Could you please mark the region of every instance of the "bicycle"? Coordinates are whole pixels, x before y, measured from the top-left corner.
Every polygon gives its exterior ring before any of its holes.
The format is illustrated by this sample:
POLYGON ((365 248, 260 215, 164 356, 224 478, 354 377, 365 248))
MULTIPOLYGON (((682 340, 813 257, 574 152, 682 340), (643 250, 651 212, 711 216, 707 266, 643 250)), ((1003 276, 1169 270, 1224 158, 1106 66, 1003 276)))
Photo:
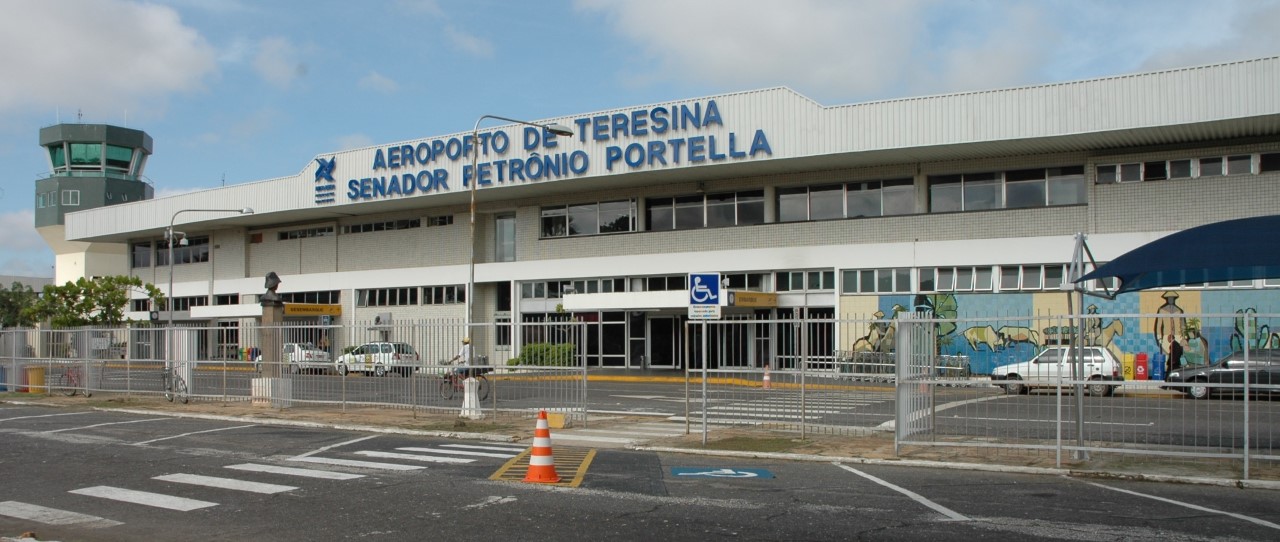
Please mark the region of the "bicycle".
POLYGON ((87 386, 82 385, 82 369, 78 366, 70 366, 65 369, 60 376, 58 381, 58 385, 64 395, 69 396, 73 396, 82 391, 85 398, 91 397, 92 393, 87 386))
POLYGON ((183 404, 187 404, 189 400, 189 392, 186 381, 179 373, 179 364, 173 364, 172 368, 166 367, 162 372, 163 386, 165 399, 171 402, 178 400, 183 404))
POLYGON ((467 369, 465 375, 452 370, 442 375, 439 390, 440 395, 444 400, 452 399, 457 392, 465 392, 465 378, 468 376, 477 380, 477 394, 479 402, 488 399, 489 389, 489 382, 485 374, 490 369, 467 369))

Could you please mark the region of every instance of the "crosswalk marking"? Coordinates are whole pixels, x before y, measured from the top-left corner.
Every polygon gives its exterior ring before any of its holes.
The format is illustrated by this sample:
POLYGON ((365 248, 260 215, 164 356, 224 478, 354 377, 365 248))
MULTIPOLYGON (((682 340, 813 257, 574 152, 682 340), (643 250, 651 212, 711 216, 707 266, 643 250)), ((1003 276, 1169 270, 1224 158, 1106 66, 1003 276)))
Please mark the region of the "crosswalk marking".
POLYGON ((441 453, 445 454, 475 456, 478 457, 487 457, 508 459, 514 457, 523 451, 519 452, 512 451, 507 453, 502 453, 484 452, 465 450, 455 450, 439 448, 405 447, 396 449, 401 451, 412 452, 441 453))
POLYGON ((494 451, 508 451, 514 453, 521 453, 529 448, 528 446, 499 446, 477 445, 455 444, 443 444, 442 447, 458 448, 465 449, 489 450, 494 451))
POLYGON ((632 444, 637 442, 637 439, 624 437, 612 437, 591 435, 587 435, 576 433, 568 433, 560 432, 553 436, 553 443, 560 441, 581 442, 592 442, 622 444, 632 444))
POLYGON ((56 509, 14 501, 0 502, 0 515, 24 520, 33 521, 49 525, 72 525, 89 528, 101 528, 117 526, 124 523, 95 516, 56 509))
POLYGON ((354 453, 371 457, 394 459, 401 459, 426 462, 459 464, 460 463, 470 463, 476 461, 473 459, 469 459, 449 457, 440 457, 377 451, 362 450, 354 453))
POLYGON ((153 477, 157 480, 195 485, 265 494, 273 494, 298 489, 297 487, 233 479, 190 474, 179 473, 153 477))
POLYGON ((320 457, 312 456, 301 456, 288 459, 291 461, 318 463, 363 468, 391 470, 416 470, 425 468, 424 466, 416 465, 409 465, 352 460, 320 457))
POLYGON ((216 503, 141 491, 105 486, 94 486, 69 491, 70 493, 96 497, 143 505, 180 511, 189 511, 218 505, 216 503))
POLYGON ((364 477, 365 475, 308 469, 256 464, 247 463, 247 464, 228 465, 224 468, 255 472, 278 474, 322 479, 341 480, 346 480, 364 477))

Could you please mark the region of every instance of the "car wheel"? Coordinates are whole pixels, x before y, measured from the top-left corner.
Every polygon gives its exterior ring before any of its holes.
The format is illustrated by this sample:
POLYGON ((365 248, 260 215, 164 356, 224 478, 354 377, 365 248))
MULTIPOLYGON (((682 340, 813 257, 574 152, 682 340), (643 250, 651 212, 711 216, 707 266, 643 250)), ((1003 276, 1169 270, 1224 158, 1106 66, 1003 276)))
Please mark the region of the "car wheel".
POLYGON ((1193 399, 1208 399, 1211 395, 1211 391, 1205 384, 1207 383, 1203 380, 1196 380, 1186 389, 1186 393, 1193 399))
POLYGON ((1090 396, 1106 397, 1111 395, 1114 390, 1114 387, 1103 383, 1092 383, 1087 386, 1087 391, 1090 396))
MULTIPOLYGON (((1022 384, 1009 384, 1005 386, 1006 394, 1020 395, 1026 395, 1029 391, 1027 386, 1022 384)), ((1021 381, 1022 379, 1016 375, 1009 375, 1007 380, 1012 381, 1021 381)))
POLYGON ((337 364, 337 373, 341 376, 346 376, 349 371, 347 365, 343 364, 337 364))
POLYGON ((374 375, 378 377, 382 377, 386 375, 386 370, 385 365, 378 364, 380 365, 375 365, 374 370, 374 375))

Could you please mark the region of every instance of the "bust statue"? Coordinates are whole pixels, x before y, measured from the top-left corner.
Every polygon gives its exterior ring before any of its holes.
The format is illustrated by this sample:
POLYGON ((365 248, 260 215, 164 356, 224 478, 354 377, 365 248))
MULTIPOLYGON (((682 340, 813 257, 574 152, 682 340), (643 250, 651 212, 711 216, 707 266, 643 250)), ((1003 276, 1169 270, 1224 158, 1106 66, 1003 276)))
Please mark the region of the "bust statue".
POLYGON ((263 306, 274 305, 279 305, 283 304, 279 295, 276 290, 282 282, 276 272, 272 271, 267 274, 265 278, 265 284, 266 292, 260 296, 260 302, 263 306))

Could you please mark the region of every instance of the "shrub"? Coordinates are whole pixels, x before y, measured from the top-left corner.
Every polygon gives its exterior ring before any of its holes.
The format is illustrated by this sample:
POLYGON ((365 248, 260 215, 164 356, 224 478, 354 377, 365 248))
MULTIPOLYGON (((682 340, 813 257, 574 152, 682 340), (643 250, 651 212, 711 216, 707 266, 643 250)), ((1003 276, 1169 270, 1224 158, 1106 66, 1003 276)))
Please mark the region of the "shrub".
POLYGON ((519 357, 509 360, 507 365, 552 366, 564 367, 575 365, 575 359, 576 345, 572 343, 531 343, 523 346, 519 357))

